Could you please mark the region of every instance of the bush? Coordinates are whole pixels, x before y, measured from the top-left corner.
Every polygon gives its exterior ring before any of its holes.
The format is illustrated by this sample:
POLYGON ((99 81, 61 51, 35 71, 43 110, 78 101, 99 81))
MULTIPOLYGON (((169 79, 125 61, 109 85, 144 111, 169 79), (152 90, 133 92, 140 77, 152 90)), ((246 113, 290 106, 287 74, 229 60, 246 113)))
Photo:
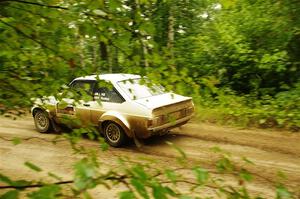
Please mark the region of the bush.
POLYGON ((239 96, 233 92, 227 89, 223 89, 219 91, 214 95, 206 93, 201 96, 201 98, 198 98, 196 103, 198 108, 198 112, 197 116, 202 120, 213 122, 218 122, 228 124, 232 124, 236 123, 240 125, 247 126, 264 127, 262 128, 272 127, 288 129, 295 131, 299 131, 300 127, 300 84, 297 84, 296 87, 288 91, 280 92, 273 97, 268 95, 260 97, 258 100, 256 96, 248 95, 243 95, 239 96))

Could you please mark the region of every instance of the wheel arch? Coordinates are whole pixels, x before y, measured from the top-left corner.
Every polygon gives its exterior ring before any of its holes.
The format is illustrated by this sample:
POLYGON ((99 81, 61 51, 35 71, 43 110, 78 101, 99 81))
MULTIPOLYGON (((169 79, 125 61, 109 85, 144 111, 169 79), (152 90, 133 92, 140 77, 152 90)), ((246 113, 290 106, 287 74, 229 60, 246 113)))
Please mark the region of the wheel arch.
POLYGON ((43 111, 47 113, 49 117, 49 111, 41 107, 37 106, 35 107, 33 107, 31 111, 32 116, 34 117, 38 110, 39 111, 43 111))
POLYGON ((105 125, 109 123, 110 122, 114 122, 120 126, 124 131, 127 136, 131 138, 133 137, 133 134, 131 130, 130 129, 130 125, 124 116, 117 112, 111 111, 110 113, 110 111, 104 114, 103 114, 99 120, 99 126, 102 132, 103 132, 105 125))

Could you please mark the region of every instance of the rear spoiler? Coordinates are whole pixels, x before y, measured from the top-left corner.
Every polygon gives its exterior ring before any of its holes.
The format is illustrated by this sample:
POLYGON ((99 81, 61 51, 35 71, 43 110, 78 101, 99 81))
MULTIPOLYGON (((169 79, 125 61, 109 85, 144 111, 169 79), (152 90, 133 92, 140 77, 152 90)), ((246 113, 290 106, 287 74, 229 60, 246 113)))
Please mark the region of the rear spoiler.
POLYGON ((176 110, 173 111, 179 110, 190 106, 193 106, 192 98, 190 96, 188 99, 175 103, 171 104, 156 108, 152 110, 153 113, 163 111, 167 111, 168 113, 168 109, 175 107, 174 108, 176 107, 176 110))

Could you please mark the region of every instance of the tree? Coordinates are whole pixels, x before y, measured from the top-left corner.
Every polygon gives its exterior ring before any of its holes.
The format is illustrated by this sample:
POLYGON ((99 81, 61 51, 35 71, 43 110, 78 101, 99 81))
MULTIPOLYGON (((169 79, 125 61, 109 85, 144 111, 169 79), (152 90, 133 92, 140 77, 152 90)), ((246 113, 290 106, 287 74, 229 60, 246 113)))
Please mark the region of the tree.
POLYGON ((295 56, 298 52, 293 46, 298 40, 298 32, 299 22, 295 17, 299 7, 298 3, 292 3, 288 1, 280 2, 258 0, 252 1, 245 0, 236 2, 223 0, 219 2, 220 8, 216 10, 213 3, 212 6, 200 33, 197 39, 198 47, 196 57, 197 63, 202 66, 202 74, 206 73, 210 75, 214 75, 218 77, 222 86, 227 85, 237 92, 246 94, 253 93, 257 95, 264 95, 269 94, 274 96, 277 92, 287 90, 295 86, 299 79, 299 60, 295 56))

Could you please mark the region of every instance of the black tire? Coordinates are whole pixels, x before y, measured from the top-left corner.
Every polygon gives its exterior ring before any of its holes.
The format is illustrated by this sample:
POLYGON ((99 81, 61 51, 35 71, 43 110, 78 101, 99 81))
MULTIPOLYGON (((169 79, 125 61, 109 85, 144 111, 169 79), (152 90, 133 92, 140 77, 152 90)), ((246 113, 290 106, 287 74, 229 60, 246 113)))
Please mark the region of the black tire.
POLYGON ((38 132, 43 133, 47 133, 51 131, 52 129, 52 124, 50 118, 49 118, 47 113, 44 111, 39 110, 35 113, 34 118, 34 120, 35 126, 38 132))
POLYGON ((114 147, 119 147, 123 145, 126 142, 127 138, 126 134, 125 134, 123 129, 119 125, 114 122, 109 121, 104 125, 103 132, 105 138, 108 144, 114 147))

